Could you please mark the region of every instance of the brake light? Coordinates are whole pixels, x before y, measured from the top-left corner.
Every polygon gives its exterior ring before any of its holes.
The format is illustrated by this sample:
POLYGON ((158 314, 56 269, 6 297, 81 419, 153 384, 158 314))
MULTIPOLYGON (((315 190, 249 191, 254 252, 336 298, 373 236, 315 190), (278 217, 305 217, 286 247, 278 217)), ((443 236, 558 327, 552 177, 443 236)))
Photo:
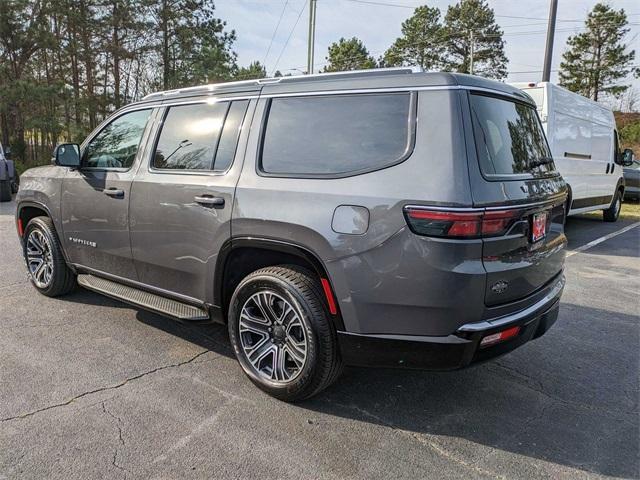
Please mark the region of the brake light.
POLYGON ((520 326, 515 326, 494 334, 488 335, 483 338, 480 343, 480 347, 486 347, 497 343, 502 342, 517 336, 520 331, 520 326))
POLYGON ((482 231, 483 235, 495 235, 504 233, 511 224, 514 219, 520 215, 519 210, 506 210, 502 211, 488 211, 484 213, 482 223, 482 231))
POLYGON ((414 233, 427 236, 461 238, 474 238, 496 236, 505 234, 513 221, 519 217, 521 212, 517 210, 486 211, 482 210, 469 212, 438 210, 430 210, 426 208, 410 207, 405 207, 404 212, 409 226, 414 233))

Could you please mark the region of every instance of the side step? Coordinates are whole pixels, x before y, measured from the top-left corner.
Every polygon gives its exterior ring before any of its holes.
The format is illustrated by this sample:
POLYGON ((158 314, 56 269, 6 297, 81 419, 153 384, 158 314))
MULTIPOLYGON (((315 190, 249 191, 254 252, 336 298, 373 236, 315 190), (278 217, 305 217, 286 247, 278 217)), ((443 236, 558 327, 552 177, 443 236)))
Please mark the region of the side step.
POLYGON ((155 294, 89 274, 80 274, 77 278, 78 284, 88 289, 125 302, 154 312, 181 320, 190 321, 196 321, 209 320, 209 313, 203 308, 187 304, 155 294))

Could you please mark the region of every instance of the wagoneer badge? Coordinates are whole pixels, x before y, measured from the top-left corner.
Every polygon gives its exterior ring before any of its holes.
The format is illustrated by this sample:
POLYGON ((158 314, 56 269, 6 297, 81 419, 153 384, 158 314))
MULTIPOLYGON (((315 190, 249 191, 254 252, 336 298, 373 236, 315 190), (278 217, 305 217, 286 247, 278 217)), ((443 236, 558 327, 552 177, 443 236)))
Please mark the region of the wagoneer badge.
POLYGON ((494 284, 491 288, 491 289, 494 293, 499 294, 503 293, 508 287, 508 282, 501 280, 494 284))

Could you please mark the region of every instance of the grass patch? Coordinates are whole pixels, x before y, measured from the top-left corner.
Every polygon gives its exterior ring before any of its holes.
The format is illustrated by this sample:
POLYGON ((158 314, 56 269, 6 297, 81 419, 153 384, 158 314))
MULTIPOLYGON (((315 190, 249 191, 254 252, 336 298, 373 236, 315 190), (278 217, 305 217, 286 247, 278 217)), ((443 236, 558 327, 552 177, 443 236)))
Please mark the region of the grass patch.
MULTIPOLYGON (((640 221, 640 202, 636 201, 628 201, 623 202, 621 211, 619 217, 619 219, 625 220, 640 221)), ((595 217, 602 218, 602 211, 594 211, 582 215, 589 217, 595 217)))

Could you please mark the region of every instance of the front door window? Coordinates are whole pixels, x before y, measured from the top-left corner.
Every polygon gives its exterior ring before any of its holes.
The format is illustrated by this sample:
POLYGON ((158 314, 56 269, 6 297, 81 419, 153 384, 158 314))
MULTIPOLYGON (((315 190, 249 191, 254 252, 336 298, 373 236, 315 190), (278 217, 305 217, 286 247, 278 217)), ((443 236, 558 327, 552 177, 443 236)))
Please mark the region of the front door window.
POLYGON ((151 113, 151 109, 146 109, 130 112, 118 117, 101 130, 90 142, 85 150, 83 158, 83 168, 114 169, 128 169, 133 165, 146 124, 151 113))

